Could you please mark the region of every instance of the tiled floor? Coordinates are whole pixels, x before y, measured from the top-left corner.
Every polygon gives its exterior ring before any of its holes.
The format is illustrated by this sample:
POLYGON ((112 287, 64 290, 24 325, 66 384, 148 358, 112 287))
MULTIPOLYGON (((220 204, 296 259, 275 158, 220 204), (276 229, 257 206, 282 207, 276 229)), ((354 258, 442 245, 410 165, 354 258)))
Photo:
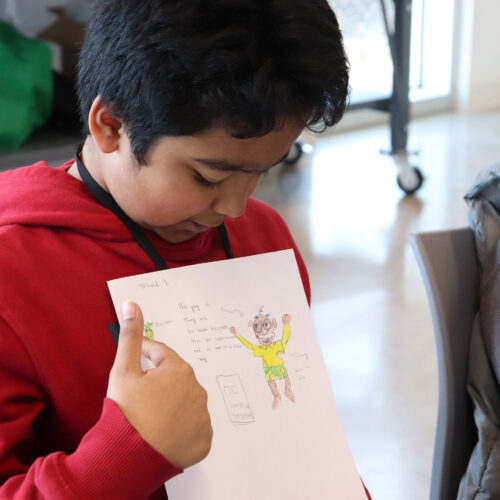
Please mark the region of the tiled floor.
POLYGON ((360 472, 375 500, 424 500, 428 497, 437 407, 437 364, 430 313, 418 268, 407 240, 410 232, 463 226, 467 224, 467 209, 462 197, 480 169, 500 159, 500 111, 473 115, 448 115, 420 119, 411 126, 410 147, 421 152, 414 162, 419 165, 427 180, 416 197, 403 197, 395 182, 395 169, 390 158, 379 154, 379 149, 387 147, 388 131, 383 127, 342 134, 331 134, 316 140, 313 153, 306 156, 296 168, 283 167, 264 180, 256 194, 277 208, 288 222, 305 258, 311 276, 313 295, 312 310, 344 427, 360 472))
MULTIPOLYGON (((262 183, 256 195, 277 208, 287 221, 302 251, 310 272, 313 294, 312 310, 345 430, 360 472, 375 500, 425 500, 428 496, 437 405, 437 368, 432 326, 422 281, 408 243, 408 232, 463 226, 467 224, 467 209, 461 197, 480 169, 500 158, 500 115, 500 111, 473 115, 448 115, 420 119, 411 125, 410 148, 420 150, 420 156, 414 159, 426 176, 425 185, 415 197, 404 197, 395 183, 395 169, 390 158, 379 154, 380 149, 387 148, 388 130, 382 127, 341 134, 333 133, 314 140, 314 150, 293 167, 277 167, 262 183)), ((60 164, 68 158, 55 159, 58 151, 52 151, 51 164, 60 164)), ((12 158, 4 158, 6 166, 11 167, 12 158)), ((20 155, 15 158, 18 164, 25 162, 20 155)))

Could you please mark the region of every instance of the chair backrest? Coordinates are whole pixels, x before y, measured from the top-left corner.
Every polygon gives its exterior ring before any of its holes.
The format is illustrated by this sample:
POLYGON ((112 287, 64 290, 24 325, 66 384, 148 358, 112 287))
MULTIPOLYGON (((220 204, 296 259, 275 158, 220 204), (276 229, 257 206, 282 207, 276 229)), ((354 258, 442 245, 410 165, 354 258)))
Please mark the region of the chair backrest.
POLYGON ((470 338, 474 320, 478 308, 479 268, 477 260, 473 232, 470 228, 415 234, 410 235, 410 242, 416 254, 426 289, 434 326, 439 368, 439 394, 438 415, 432 472, 430 500, 456 500, 460 479, 465 471, 474 445, 477 440, 477 433, 473 420, 472 404, 466 392, 467 366, 470 338))

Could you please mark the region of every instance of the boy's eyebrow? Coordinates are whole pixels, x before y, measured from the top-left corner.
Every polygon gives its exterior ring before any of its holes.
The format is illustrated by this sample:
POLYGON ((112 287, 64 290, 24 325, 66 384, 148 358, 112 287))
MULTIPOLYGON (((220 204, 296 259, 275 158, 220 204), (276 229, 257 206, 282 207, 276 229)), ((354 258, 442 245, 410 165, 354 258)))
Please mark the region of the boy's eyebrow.
MULTIPOLYGON (((257 168, 246 167, 232 164, 223 160, 218 160, 202 158, 194 158, 194 161, 201 163, 210 168, 218 170, 227 171, 239 171, 248 173, 253 174, 258 174, 267 171, 270 167, 260 170, 257 168)), ((288 152, 270 166, 272 167, 280 163, 288 156, 288 152)))

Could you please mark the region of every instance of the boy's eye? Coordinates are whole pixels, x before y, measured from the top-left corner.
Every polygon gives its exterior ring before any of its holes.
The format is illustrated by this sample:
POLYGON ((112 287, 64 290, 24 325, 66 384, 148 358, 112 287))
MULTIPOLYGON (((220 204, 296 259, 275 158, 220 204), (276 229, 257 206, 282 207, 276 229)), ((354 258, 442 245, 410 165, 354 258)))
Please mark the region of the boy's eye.
POLYGON ((195 179, 196 179, 198 183, 205 187, 211 188, 215 188, 220 185, 224 181, 218 181, 216 182, 210 181, 203 177, 200 173, 196 171, 195 179))
MULTIPOLYGON (((195 174, 195 180, 200 184, 205 187, 214 189, 216 188, 223 183, 225 179, 223 179, 219 181, 211 181, 207 179, 196 170, 194 170, 195 174)), ((269 169, 266 170, 260 173, 260 176, 264 176, 268 175, 269 171, 269 169)))

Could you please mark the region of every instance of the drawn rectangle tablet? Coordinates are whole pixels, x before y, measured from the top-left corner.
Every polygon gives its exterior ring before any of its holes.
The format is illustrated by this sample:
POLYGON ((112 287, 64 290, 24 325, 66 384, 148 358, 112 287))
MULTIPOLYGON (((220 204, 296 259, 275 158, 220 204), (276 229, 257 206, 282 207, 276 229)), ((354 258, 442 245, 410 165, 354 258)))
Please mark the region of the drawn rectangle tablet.
POLYGON ((255 420, 240 378, 239 374, 235 374, 231 375, 221 375, 216 377, 218 385, 225 403, 229 418, 233 424, 242 425, 253 423, 255 420))

